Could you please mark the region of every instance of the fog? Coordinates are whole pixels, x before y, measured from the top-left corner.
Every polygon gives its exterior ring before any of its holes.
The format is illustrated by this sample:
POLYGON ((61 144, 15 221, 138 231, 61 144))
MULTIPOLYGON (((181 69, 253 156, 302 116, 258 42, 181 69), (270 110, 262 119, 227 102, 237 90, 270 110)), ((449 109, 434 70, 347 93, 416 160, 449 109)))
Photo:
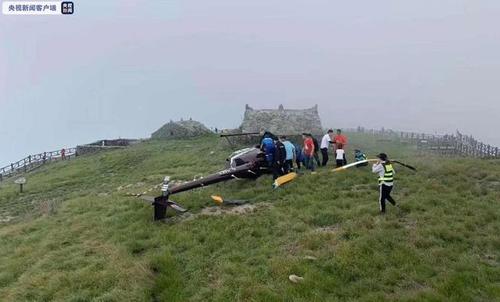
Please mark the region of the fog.
POLYGON ((458 129, 499 147, 500 83, 500 1, 434 1, 369 1, 261 0, 245 1, 223 0, 197 1, 190 0, 150 1, 75 1, 75 14, 70 16, 0 16, 0 167, 27 155, 95 141, 102 138, 145 137, 171 119, 194 118, 210 127, 234 128, 240 125, 246 103, 255 108, 277 108, 280 103, 287 108, 306 108, 318 103, 323 126, 385 128, 433 133, 450 133, 458 129))

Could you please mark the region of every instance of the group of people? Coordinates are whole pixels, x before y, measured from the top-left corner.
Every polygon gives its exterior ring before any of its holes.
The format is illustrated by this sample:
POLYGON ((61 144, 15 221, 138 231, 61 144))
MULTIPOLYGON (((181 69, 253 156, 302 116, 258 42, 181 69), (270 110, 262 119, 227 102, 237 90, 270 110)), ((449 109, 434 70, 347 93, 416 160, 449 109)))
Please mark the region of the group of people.
POLYGON ((300 164, 303 159, 300 146, 289 141, 286 136, 278 137, 269 132, 265 132, 261 141, 261 149, 265 154, 265 158, 269 167, 271 167, 273 174, 273 179, 286 174, 293 170, 293 164, 296 163, 298 168, 300 169, 300 164))
MULTIPOLYGON (((265 154, 266 160, 273 173, 273 180, 294 170, 294 162, 298 170, 303 163, 305 168, 314 171, 316 166, 326 166, 329 160, 329 150, 331 145, 335 156, 336 166, 340 167, 347 164, 345 148, 348 141, 346 136, 342 134, 341 129, 337 129, 336 133, 331 129, 321 138, 321 144, 319 144, 316 138, 310 133, 302 133, 303 142, 302 146, 292 142, 285 136, 278 137, 269 132, 265 132, 261 140, 261 149, 265 154), (320 163, 319 153, 321 150, 322 160, 320 163)), ((380 212, 384 214, 386 210, 386 200, 396 207, 396 203, 390 195, 393 187, 393 181, 395 172, 390 161, 385 153, 381 153, 376 157, 380 160, 372 166, 372 172, 378 175, 379 186, 380 190, 379 199, 380 212)), ((354 149, 354 155, 355 161, 363 161, 367 159, 366 155, 359 149, 354 149)), ((368 165, 367 161, 356 166, 359 167, 368 165)))
POLYGON ((343 135, 341 129, 337 129, 336 135, 334 135, 334 132, 331 128, 322 138, 320 147, 323 160, 322 161, 322 166, 326 166, 329 160, 329 147, 333 145, 333 153, 335 154, 336 166, 340 167, 347 164, 347 160, 345 150, 347 143, 347 136, 343 135))
MULTIPOLYGON (((336 166, 340 167, 348 163, 345 150, 348 141, 346 136, 342 134, 341 129, 337 129, 336 133, 331 129, 321 138, 321 143, 310 133, 302 133, 302 145, 292 142, 285 136, 278 137, 269 132, 265 132, 261 140, 261 149, 265 154, 268 165, 272 168, 274 178, 286 174, 294 169, 294 163, 298 170, 303 165, 307 170, 315 171, 315 166, 326 166, 329 161, 329 151, 331 147, 335 156, 336 166), (321 151, 321 162, 319 154, 321 151)), ((355 160, 363 160, 367 158, 361 151, 355 149, 355 160)))

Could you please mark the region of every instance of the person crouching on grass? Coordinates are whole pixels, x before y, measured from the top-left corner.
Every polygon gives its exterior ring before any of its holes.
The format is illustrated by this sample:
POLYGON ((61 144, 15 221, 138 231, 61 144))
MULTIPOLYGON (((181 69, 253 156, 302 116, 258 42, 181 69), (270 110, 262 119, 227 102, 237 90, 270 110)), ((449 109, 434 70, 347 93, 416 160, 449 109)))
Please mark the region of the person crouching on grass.
POLYGON ((342 144, 337 144, 337 147, 335 151, 336 155, 336 168, 341 167, 344 165, 345 161, 345 152, 342 144))
POLYGON ((379 205, 381 214, 385 214, 386 209, 385 204, 386 200, 390 202, 393 206, 397 206, 395 201, 390 195, 393 188, 395 172, 391 163, 388 158, 387 154, 381 153, 377 156, 379 159, 372 167, 372 172, 378 174, 379 176, 378 180, 379 184, 379 205))

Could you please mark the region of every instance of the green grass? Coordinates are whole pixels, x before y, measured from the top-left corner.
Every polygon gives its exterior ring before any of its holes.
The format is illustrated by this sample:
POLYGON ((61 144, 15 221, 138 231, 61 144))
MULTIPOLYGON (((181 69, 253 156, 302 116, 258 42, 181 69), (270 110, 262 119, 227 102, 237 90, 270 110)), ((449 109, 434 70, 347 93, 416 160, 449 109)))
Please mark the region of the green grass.
POLYGON ((378 141, 375 137, 351 134, 351 148, 360 147, 371 155, 384 151, 419 168, 418 174, 397 166, 397 180, 394 195, 401 205, 400 210, 388 205, 388 214, 382 218, 378 213, 376 178, 367 169, 352 169, 347 172, 334 174, 323 168, 315 176, 307 173, 293 182, 273 191, 270 176, 264 176, 255 181, 233 181, 175 195, 174 200, 189 208, 193 216, 189 219, 174 219, 168 223, 152 222, 152 207, 137 198, 124 196, 124 192, 141 192, 161 182, 165 174, 183 180, 216 171, 223 166, 225 158, 232 150, 215 137, 171 142, 149 142, 123 150, 118 150, 45 166, 27 175, 25 193, 19 195, 17 186, 10 181, 0 184, 0 218, 15 217, 9 222, 0 224, 0 301, 492 301, 500 298, 500 161, 440 158, 418 154, 413 146, 387 141, 378 141), (215 193, 228 198, 247 199, 256 207, 253 212, 242 215, 196 215, 205 207, 212 206, 209 196, 215 193), (304 276, 304 283, 294 284, 287 279, 290 274, 304 276), (317 260, 306 260, 303 256, 315 256, 317 260))

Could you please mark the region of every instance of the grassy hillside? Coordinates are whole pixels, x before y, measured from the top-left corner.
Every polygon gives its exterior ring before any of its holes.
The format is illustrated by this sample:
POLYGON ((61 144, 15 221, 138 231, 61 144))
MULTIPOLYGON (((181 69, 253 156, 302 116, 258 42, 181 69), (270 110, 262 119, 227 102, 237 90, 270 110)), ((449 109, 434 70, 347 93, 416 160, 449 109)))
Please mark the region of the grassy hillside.
POLYGON ((170 175, 173 179, 186 180, 218 170, 231 150, 215 137, 187 141, 149 142, 123 150, 113 151, 46 166, 28 175, 25 193, 20 194, 12 181, 0 183, 0 219, 11 220, 0 224, 0 301, 356 301, 492 301, 500 298, 500 161, 437 158, 419 155, 412 147, 388 141, 377 142, 373 137, 351 135, 351 149, 360 146, 371 155, 384 151, 419 168, 418 174, 396 166, 398 174, 394 196, 400 201, 401 210, 388 205, 387 216, 378 215, 376 178, 366 169, 352 169, 345 173, 334 174, 324 168, 314 175, 307 174, 273 192, 269 175, 254 181, 234 181, 176 195, 173 199, 190 209, 190 215, 175 218, 169 223, 152 223, 152 207, 137 198, 124 196, 124 192, 141 192, 161 182, 164 175, 170 175), (203 215, 213 213, 205 208, 214 206, 209 197, 214 192, 228 198, 249 199, 254 210, 239 214, 203 215), (295 285, 287 279, 290 274, 304 276, 304 282, 295 285))

